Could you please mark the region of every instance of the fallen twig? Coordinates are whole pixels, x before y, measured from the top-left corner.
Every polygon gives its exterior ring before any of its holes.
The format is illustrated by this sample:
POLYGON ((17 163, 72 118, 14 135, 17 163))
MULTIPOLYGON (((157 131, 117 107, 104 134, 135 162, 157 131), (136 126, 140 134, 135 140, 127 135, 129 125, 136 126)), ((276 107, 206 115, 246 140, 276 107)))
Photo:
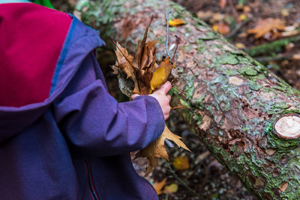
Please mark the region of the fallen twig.
POLYGON ((224 37, 229 38, 230 38, 236 35, 239 30, 245 25, 249 22, 253 20, 253 18, 249 18, 247 19, 243 21, 242 21, 238 24, 237 25, 234 30, 229 33, 229 34, 224 37))
POLYGON ((168 16, 171 12, 171 10, 169 10, 166 14, 166 18, 167 30, 166 43, 165 48, 166 46, 166 52, 168 57, 170 58, 169 47, 168 48, 169 34, 169 20, 168 16))
POLYGON ((232 0, 228 0, 230 7, 234 15, 238 22, 239 20, 240 22, 239 16, 233 4, 232 0))

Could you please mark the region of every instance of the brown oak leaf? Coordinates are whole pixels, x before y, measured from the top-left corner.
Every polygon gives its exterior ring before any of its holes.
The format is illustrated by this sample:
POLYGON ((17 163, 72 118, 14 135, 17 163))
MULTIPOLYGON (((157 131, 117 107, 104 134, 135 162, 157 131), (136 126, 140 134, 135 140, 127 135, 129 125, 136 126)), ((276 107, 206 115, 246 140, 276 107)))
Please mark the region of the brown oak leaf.
POLYGON ((251 29, 250 29, 246 32, 249 34, 255 34, 255 38, 259 38, 262 37, 267 34, 273 32, 277 32, 277 30, 284 30, 285 28, 285 23, 281 19, 267 18, 268 19, 263 19, 259 21, 255 28, 251 29))
POLYGON ((169 161, 169 157, 164 144, 165 139, 167 139, 174 142, 178 147, 181 147, 189 151, 190 151, 184 143, 180 140, 182 138, 179 136, 174 134, 169 130, 167 126, 165 126, 165 128, 161 136, 145 148, 141 150, 136 154, 135 158, 142 157, 147 157, 147 158, 149 162, 146 174, 145 176, 147 176, 158 164, 158 158, 163 158, 169 161))

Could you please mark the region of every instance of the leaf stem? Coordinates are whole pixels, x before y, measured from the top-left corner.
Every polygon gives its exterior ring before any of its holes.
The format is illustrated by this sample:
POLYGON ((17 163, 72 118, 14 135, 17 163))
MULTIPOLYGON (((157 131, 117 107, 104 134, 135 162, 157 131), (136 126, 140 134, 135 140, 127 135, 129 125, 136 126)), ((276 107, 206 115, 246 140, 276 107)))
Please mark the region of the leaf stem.
POLYGON ((184 106, 179 106, 175 107, 171 107, 171 109, 185 108, 190 110, 190 111, 194 113, 194 112, 191 108, 184 106))
POLYGON ((112 42, 116 45, 117 48, 123 56, 128 62, 131 66, 131 64, 130 62, 125 55, 123 53, 116 43, 113 38, 111 38, 112 42))
POLYGON ((166 193, 165 200, 168 200, 169 194, 170 193, 166 193))

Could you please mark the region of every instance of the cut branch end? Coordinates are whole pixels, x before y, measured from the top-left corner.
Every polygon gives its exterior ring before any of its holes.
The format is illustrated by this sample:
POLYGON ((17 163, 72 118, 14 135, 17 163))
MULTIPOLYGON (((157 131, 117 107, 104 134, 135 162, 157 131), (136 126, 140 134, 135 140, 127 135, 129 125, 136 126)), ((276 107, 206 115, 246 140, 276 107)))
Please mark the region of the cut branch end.
POLYGON ((273 130, 280 138, 291 139, 295 139, 300 137, 300 115, 294 114, 286 114, 284 115, 283 115, 279 118, 277 120, 274 124, 273 126, 273 130))

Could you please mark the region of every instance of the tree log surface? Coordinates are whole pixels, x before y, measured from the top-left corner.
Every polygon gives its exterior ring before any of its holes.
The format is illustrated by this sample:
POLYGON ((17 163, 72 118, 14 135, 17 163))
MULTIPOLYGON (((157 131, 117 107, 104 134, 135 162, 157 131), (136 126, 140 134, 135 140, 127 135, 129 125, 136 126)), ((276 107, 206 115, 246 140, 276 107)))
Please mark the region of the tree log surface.
POLYGON ((153 14, 154 20, 148 34, 148 40, 160 40, 156 46, 158 59, 166 54, 165 44, 166 36, 165 14, 171 9, 170 17, 183 19, 187 24, 170 28, 169 43, 171 48, 170 55, 174 54, 175 35, 179 36, 180 44, 175 57, 179 78, 173 84, 172 94, 174 103, 190 107, 194 112, 185 109, 181 114, 210 151, 220 163, 227 167, 230 172, 235 175, 252 194, 259 199, 300 199, 300 164, 299 133, 300 93, 291 87, 253 59, 230 43, 221 35, 212 31, 210 27, 182 7, 170 1, 121 0, 111 1, 105 0, 100 3, 90 2, 89 9, 82 13, 83 21, 100 30, 102 38, 106 41, 108 47, 113 47, 108 38, 112 37, 131 52, 136 52, 138 41, 142 39, 146 28, 153 14))

